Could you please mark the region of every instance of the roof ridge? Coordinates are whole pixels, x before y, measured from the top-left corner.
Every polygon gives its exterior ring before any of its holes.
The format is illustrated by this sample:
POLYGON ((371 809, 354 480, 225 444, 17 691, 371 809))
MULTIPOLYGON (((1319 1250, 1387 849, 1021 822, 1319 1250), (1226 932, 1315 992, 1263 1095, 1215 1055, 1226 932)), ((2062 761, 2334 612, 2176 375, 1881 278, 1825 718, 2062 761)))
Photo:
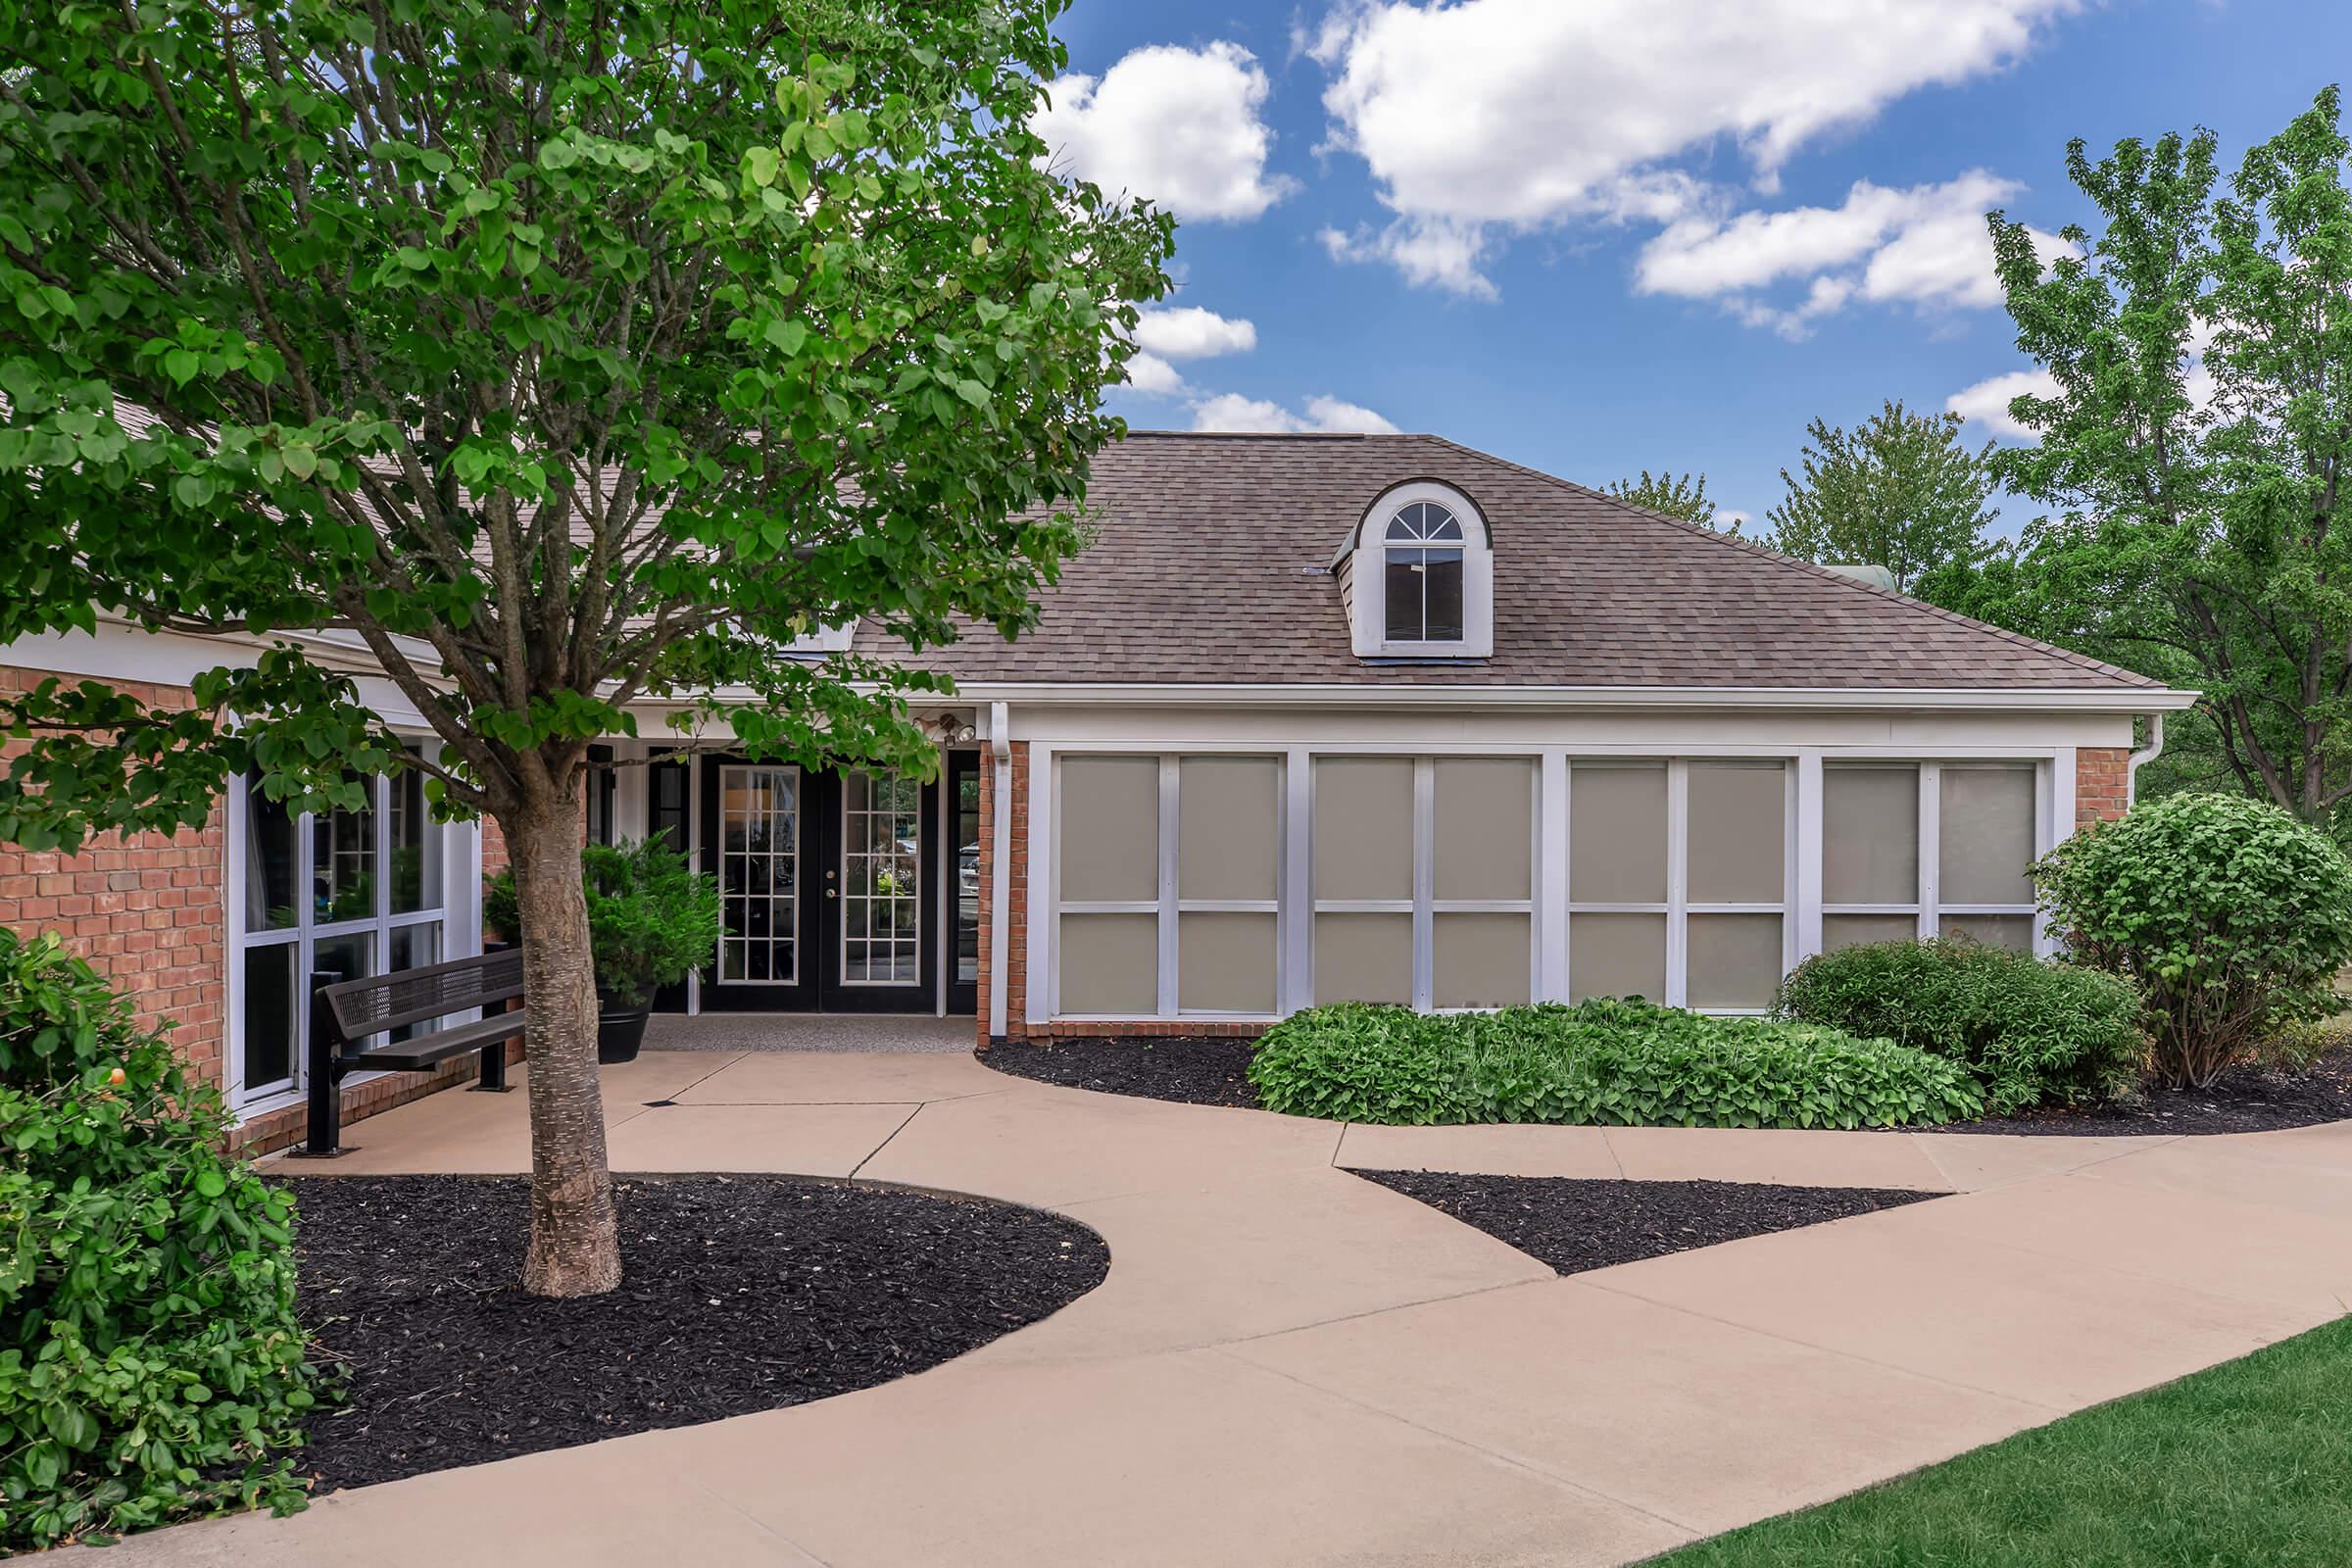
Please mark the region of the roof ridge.
POLYGON ((2162 681, 1892 590, 1888 590, 1742 538, 1687 519, 1640 506, 1610 494, 1471 447, 1440 434, 1428 438, 1474 458, 1548 483, 1760 559, 1766 564, 1791 569, 1993 637, 2132 684, 2159 690, 2166 688, 2162 681))

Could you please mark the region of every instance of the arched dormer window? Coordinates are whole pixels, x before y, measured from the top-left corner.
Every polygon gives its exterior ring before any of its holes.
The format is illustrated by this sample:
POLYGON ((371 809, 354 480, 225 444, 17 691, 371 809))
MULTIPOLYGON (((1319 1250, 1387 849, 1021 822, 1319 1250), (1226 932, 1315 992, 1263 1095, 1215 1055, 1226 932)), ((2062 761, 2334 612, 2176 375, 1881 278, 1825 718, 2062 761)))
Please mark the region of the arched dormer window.
POLYGON ((1495 560, 1490 521, 1472 498, 1453 485, 1433 478, 1401 481, 1372 499, 1331 564, 1340 581, 1354 652, 1359 659, 1420 662, 1482 659, 1493 655, 1495 560))
POLYGON ((1412 502, 1396 514, 1386 526, 1384 548, 1386 641, 1460 642, 1464 634, 1464 531, 1458 518, 1439 502, 1412 502))

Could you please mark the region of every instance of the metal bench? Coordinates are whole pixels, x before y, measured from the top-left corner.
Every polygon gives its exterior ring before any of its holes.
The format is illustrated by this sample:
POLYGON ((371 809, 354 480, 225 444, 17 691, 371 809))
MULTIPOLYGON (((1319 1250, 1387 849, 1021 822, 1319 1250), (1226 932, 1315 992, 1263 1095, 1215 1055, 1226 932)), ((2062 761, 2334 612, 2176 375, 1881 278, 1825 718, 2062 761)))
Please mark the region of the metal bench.
POLYGON ((430 1072, 451 1059, 478 1050, 482 1061, 476 1090, 505 1091, 507 1045, 525 1031, 526 1011, 510 1005, 523 995, 522 955, 518 949, 508 950, 357 980, 340 980, 330 973, 315 973, 308 1059, 308 1129, 304 1154, 322 1156, 340 1152, 340 1083, 352 1070, 430 1072), (368 1045, 371 1039, 477 1007, 485 1010, 480 1018, 404 1040, 368 1045))

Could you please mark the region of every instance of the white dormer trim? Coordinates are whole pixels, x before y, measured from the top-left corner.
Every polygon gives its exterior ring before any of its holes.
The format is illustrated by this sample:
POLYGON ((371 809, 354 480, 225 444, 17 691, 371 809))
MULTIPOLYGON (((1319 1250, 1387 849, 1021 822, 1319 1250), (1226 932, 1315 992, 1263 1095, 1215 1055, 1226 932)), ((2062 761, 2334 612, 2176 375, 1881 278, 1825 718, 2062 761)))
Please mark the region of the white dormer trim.
POLYGON ((1491 526, 1482 510, 1462 490, 1442 481, 1426 479, 1403 482, 1382 493, 1359 520, 1334 564, 1349 617, 1352 651, 1360 659, 1485 659, 1494 652, 1494 555, 1491 526), (1391 639, 1387 631, 1386 538, 1389 522, 1405 508, 1425 501, 1443 506, 1461 522, 1463 534, 1463 636, 1458 640, 1391 639))

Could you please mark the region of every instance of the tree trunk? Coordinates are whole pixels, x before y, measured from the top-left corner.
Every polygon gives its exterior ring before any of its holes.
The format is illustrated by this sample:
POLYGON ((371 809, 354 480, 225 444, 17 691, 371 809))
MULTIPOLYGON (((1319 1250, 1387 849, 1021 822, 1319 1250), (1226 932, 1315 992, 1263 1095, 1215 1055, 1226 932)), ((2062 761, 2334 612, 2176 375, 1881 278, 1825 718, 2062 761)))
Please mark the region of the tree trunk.
POLYGON ((528 1102, 532 1154, 529 1239, 521 1285, 526 1294, 580 1298, 612 1291, 621 1280, 616 1218, 609 1167, 596 1049, 597 1003, 580 858, 582 833, 578 813, 561 802, 529 801, 512 817, 501 816, 516 883, 528 1026, 528 1102))

